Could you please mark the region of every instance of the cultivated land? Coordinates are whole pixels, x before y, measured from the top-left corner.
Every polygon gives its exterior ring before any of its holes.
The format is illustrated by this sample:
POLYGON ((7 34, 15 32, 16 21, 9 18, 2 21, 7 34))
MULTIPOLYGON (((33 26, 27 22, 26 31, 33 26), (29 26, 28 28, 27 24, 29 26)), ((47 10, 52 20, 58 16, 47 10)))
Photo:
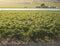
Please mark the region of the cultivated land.
POLYGON ((0 11, 0 46, 46 46, 44 45, 49 46, 60 46, 60 11, 0 11))
POLYGON ((35 7, 39 6, 43 3, 47 6, 52 6, 53 7, 60 8, 60 3, 58 2, 44 2, 38 3, 34 3, 28 2, 30 3, 25 2, 21 3, 20 1, 20 3, 12 2, 1 2, 0 4, 0 8, 37 8, 35 7))
POLYGON ((53 42, 60 41, 60 11, 0 11, 0 43, 4 43, 8 42, 6 43, 14 41, 19 42, 23 42, 21 43, 26 42, 38 42, 42 41, 47 42, 53 42))

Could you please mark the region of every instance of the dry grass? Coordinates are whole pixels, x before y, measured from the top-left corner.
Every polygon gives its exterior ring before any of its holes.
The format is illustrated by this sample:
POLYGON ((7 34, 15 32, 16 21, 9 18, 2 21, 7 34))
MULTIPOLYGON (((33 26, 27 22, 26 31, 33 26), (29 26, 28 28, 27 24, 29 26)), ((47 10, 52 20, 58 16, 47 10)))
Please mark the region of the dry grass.
POLYGON ((60 4, 59 6, 60 3, 54 2, 56 3, 52 2, 47 2, 35 3, 29 4, 31 3, 23 3, 19 2, 21 3, 13 2, 0 2, 0 8, 3 8, 1 7, 6 8, 4 7, 10 8, 8 7, 12 8, 16 7, 17 8, 26 8, 24 7, 32 8, 36 8, 34 7, 39 6, 43 3, 44 3, 48 6, 54 6, 58 8, 60 8, 60 4))

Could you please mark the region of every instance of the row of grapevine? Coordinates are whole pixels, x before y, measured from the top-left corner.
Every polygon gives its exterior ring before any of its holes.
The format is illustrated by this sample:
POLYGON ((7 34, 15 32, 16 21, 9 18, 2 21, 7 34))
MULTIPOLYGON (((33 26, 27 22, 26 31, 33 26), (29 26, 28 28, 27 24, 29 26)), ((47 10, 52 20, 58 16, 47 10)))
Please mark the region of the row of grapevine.
POLYGON ((32 42, 30 41, 34 42, 38 42, 43 41, 47 42, 56 41, 58 40, 59 41, 57 37, 60 37, 60 12, 58 11, 0 11, 0 41, 5 41, 3 40, 12 41, 26 42, 32 42))

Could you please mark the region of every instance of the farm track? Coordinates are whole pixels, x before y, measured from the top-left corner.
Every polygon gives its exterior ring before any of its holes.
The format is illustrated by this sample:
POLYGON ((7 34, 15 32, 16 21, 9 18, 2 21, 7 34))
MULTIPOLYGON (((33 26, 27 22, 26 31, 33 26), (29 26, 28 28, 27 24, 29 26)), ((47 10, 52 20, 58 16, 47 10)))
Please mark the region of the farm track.
POLYGON ((56 10, 60 11, 60 8, 0 8, 0 10, 49 10, 52 11, 50 10, 54 11, 56 10))
POLYGON ((60 46, 60 42, 58 42, 56 43, 47 44, 45 43, 37 43, 25 44, 17 44, 9 43, 6 45, 4 45, 0 43, 0 46, 60 46))

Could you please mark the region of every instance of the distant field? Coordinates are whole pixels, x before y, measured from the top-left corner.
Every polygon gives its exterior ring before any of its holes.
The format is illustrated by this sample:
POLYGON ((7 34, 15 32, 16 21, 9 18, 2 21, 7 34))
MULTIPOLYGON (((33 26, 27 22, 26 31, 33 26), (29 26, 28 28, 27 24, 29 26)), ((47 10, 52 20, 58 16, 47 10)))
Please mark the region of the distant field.
MULTIPOLYGON (((15 8, 36 8, 34 7, 39 6, 43 3, 35 4, 25 4, 27 3, 24 4, 14 3, 10 3, 6 4, 8 3, 4 4, 6 3, 1 4, 0 2, 0 8, 4 7, 3 8, 9 7, 8 8, 10 7, 11 8, 17 7, 15 8)), ((48 2, 46 2, 45 5, 48 6, 54 6, 55 7, 60 8, 60 3, 48 2)))

